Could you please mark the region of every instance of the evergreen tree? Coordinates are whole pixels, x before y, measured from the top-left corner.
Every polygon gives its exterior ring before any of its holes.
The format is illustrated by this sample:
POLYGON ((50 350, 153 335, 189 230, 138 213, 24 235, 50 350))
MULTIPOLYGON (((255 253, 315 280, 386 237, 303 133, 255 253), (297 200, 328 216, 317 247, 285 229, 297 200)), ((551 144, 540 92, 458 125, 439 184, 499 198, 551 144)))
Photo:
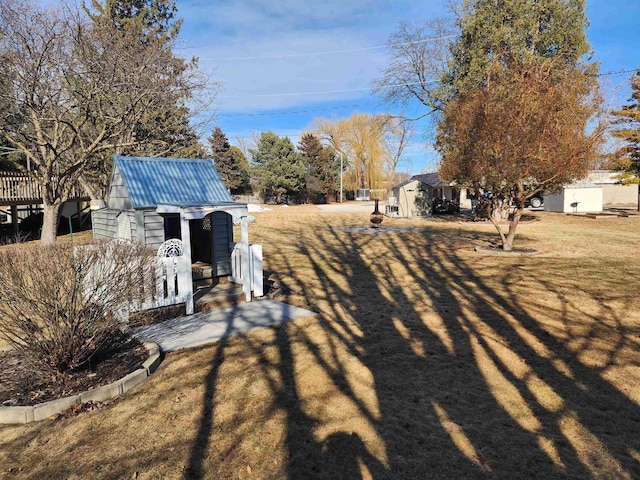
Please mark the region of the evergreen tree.
POLYGON ((274 133, 269 131, 262 133, 256 149, 250 150, 253 160, 253 171, 263 192, 264 198, 275 197, 276 202, 282 202, 282 195, 299 195, 305 188, 305 180, 306 170, 305 165, 296 151, 294 145, 288 137, 279 137, 274 133))
POLYGON ((216 169, 232 194, 237 194, 242 193, 246 190, 248 182, 248 170, 242 163, 242 159, 238 157, 237 152, 232 149, 227 137, 219 127, 215 127, 214 131, 208 140, 209 142, 211 156, 214 160, 216 169))
POLYGON ((313 134, 309 133, 303 135, 299 143, 298 148, 301 156, 301 160, 305 163, 308 172, 307 187, 312 197, 314 194, 329 195, 334 195, 338 188, 339 170, 339 160, 334 150, 330 147, 322 145, 319 138, 313 134))
POLYGON ((251 192, 250 175, 250 168, 249 163, 244 153, 239 147, 235 146, 231 146, 231 153, 235 160, 235 162, 238 167, 240 174, 240 184, 237 190, 237 194, 245 194, 251 192))
POLYGON ((87 9, 91 20, 98 22, 102 19, 108 19, 121 31, 136 29, 139 33, 141 40, 145 42, 153 38, 170 39, 177 37, 181 24, 181 20, 176 19, 177 8, 174 0, 106 0, 103 5, 99 0, 91 0, 92 8, 97 14, 93 13, 87 9))
POLYGON ((611 135, 616 138, 622 139, 626 144, 616 152, 615 166, 624 170, 625 172, 622 178, 624 183, 640 183, 640 70, 632 76, 631 80, 632 94, 628 104, 613 112, 614 119, 613 124, 615 128, 611 130, 611 135))
MULTIPOLYGON (((452 57, 443 81, 451 95, 459 95, 487 84, 499 65, 507 70, 515 65, 539 64, 553 58, 554 68, 561 70, 578 66, 591 51, 586 35, 588 20, 585 13, 585 0, 463 0, 457 26, 461 33, 458 39, 452 46, 452 57)), ((592 74, 597 65, 591 65, 592 74)))
MULTIPOLYGON (((104 0, 91 0, 91 9, 84 7, 92 23, 92 28, 97 36, 113 36, 119 32, 127 41, 127 48, 119 53, 123 58, 131 58, 130 68, 146 68, 138 62, 146 57, 152 58, 156 65, 163 65, 161 74, 167 85, 173 85, 178 88, 170 88, 156 98, 123 134, 118 147, 94 156, 91 167, 83 175, 85 186, 92 190, 95 185, 105 194, 108 180, 111 171, 113 154, 151 156, 172 156, 190 158, 204 158, 205 153, 194 128, 190 123, 192 113, 187 104, 195 90, 201 88, 190 82, 196 79, 197 60, 186 60, 174 55, 173 47, 180 31, 181 21, 176 18, 177 9, 174 0, 104 0)), ((124 103, 130 100, 125 97, 111 99, 115 103, 124 103)), ((100 196, 96 190, 93 195, 100 196)))

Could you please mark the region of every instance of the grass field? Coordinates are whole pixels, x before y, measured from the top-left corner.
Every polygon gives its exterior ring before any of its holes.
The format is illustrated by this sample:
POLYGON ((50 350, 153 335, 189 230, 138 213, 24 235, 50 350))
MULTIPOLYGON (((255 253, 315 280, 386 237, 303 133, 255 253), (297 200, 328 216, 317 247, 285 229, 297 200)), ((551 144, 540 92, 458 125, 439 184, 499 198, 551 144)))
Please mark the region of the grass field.
POLYGON ((257 224, 250 226, 251 243, 262 243, 268 277, 283 286, 277 299, 318 312, 317 316, 227 339, 208 347, 168 355, 161 367, 148 381, 108 406, 67 419, 0 428, 0 478, 71 478, 351 479, 590 478, 640 478, 640 279, 639 271, 640 218, 595 220, 545 213, 520 227, 515 246, 539 248, 541 255, 530 257, 493 257, 473 252, 473 246, 497 239, 491 225, 422 220, 385 220, 384 225, 412 227, 406 232, 373 235, 348 233, 340 227, 367 224, 366 214, 327 214, 292 208, 257 215, 257 224))

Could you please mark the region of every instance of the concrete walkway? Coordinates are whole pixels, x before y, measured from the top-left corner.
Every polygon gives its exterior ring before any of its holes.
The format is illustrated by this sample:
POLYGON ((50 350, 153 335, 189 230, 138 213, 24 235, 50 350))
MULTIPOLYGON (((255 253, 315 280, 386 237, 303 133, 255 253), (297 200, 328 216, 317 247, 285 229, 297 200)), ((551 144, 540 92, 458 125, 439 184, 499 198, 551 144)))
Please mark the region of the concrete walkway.
POLYGON ((200 312, 187 316, 180 317, 156 324, 142 326, 133 329, 134 333, 158 344, 163 351, 175 351, 181 349, 194 347, 216 342, 222 338, 239 333, 243 333, 256 328, 264 327, 302 317, 317 315, 313 312, 269 299, 264 299, 229 307, 200 312))

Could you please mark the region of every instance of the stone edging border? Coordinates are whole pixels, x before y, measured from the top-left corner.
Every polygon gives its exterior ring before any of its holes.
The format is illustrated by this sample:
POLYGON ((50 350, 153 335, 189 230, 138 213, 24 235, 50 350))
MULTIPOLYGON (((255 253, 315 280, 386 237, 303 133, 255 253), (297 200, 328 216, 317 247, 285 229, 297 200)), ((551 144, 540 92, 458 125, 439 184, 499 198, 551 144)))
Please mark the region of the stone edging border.
POLYGON ((152 342, 144 342, 143 346, 147 349, 149 356, 140 368, 112 383, 89 390, 80 394, 49 401, 31 406, 0 406, 0 424, 26 424, 44 419, 62 412, 70 408, 74 405, 89 402, 102 402, 123 394, 143 381, 156 370, 162 361, 162 356, 159 346, 152 342))
POLYGON ((513 251, 504 251, 500 249, 492 247, 487 247, 478 245, 473 248, 475 252, 483 253, 488 255, 501 256, 512 256, 516 257, 521 256, 531 256, 538 255, 540 252, 536 250, 526 251, 517 250, 513 251))

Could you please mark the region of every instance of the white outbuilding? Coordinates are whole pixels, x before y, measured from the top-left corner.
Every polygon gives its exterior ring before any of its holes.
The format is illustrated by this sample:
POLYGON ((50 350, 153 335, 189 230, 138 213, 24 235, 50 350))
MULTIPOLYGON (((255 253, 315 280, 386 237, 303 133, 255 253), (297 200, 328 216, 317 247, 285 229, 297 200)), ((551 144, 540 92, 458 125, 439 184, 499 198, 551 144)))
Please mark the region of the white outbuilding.
POLYGON ((559 192, 549 193, 544 195, 544 208, 548 211, 564 213, 599 213, 603 211, 603 187, 588 181, 580 181, 563 187, 559 192))

